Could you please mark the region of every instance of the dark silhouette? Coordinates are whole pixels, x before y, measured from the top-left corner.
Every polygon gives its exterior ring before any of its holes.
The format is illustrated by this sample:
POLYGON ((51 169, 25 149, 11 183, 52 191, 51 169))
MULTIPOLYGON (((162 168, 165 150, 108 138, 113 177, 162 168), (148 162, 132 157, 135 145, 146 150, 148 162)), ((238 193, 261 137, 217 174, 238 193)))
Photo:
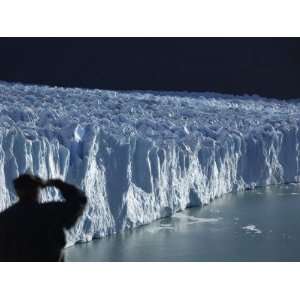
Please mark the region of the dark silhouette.
POLYGON ((23 174, 14 180, 14 185, 19 201, 0 214, 0 261, 64 261, 63 250, 66 243, 64 229, 70 229, 82 214, 87 201, 85 194, 73 185, 66 183, 59 179, 51 179, 45 182, 40 177, 23 174), (39 190, 47 187, 53 187, 58 188, 66 201, 58 202, 39 203, 39 190))

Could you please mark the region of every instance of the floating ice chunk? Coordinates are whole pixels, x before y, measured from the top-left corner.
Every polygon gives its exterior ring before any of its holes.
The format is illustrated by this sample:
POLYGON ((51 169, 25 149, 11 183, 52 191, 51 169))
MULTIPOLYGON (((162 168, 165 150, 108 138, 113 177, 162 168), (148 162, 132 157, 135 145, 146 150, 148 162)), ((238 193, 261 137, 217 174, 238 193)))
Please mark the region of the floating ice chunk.
POLYGON ((261 234, 262 232, 261 230, 256 227, 257 226, 250 224, 252 225, 248 225, 241 228, 245 230, 248 232, 254 232, 256 234, 261 234))
POLYGON ((156 234, 157 233, 165 230, 169 231, 173 231, 176 229, 172 226, 167 226, 151 227, 150 225, 150 228, 147 228, 147 232, 148 232, 152 234, 156 234))
POLYGON ((176 218, 181 220, 184 222, 185 222, 190 225, 190 224, 203 223, 215 223, 221 220, 222 219, 221 217, 217 218, 203 218, 187 215, 182 213, 178 213, 172 218, 176 218))
POLYGON ((163 228, 170 229, 174 229, 174 226, 170 224, 160 224, 160 227, 163 228))

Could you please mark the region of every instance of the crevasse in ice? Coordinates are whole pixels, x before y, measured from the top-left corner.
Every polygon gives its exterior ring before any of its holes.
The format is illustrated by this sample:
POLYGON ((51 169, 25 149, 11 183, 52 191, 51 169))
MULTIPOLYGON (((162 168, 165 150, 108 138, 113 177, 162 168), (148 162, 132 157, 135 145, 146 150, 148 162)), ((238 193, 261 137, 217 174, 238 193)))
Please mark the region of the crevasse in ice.
MULTIPOLYGON (((171 215, 188 207, 206 204, 212 199, 228 192, 273 184, 299 181, 300 102, 296 101, 284 101, 265 99, 255 96, 234 96, 206 93, 189 93, 121 92, 72 88, 55 88, 0 82, 0 211, 16 201, 11 179, 22 173, 29 172, 45 178, 59 177, 77 185, 86 191, 89 202, 83 217, 68 235, 69 245, 79 241, 86 241, 147 223, 162 217, 171 215)), ((59 201, 58 191, 49 189, 42 194, 42 201, 59 201)))

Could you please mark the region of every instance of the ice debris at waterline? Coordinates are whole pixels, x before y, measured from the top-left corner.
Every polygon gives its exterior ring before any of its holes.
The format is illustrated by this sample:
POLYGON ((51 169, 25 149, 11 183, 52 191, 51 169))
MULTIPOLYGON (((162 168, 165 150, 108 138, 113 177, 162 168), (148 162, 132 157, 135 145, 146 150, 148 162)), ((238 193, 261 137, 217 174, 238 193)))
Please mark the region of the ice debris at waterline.
MULTIPOLYGON (((85 241, 145 224, 189 207, 207 203, 213 198, 231 191, 278 183, 299 181, 300 103, 264 99, 257 97, 239 97, 215 94, 134 92, 121 92, 72 88, 53 88, 0 82, 0 211, 13 203, 16 198, 10 181, 20 173, 31 172, 46 178, 59 177, 76 184, 85 190, 89 199, 89 204, 82 219, 70 233, 68 239, 70 244, 79 241, 85 241)), ((43 195, 43 201, 59 197, 51 190, 43 195)))
POLYGON ((252 232, 256 234, 260 234, 263 232, 255 226, 256 225, 251 224, 243 227, 241 228, 245 230, 246 230, 247 233, 252 232))

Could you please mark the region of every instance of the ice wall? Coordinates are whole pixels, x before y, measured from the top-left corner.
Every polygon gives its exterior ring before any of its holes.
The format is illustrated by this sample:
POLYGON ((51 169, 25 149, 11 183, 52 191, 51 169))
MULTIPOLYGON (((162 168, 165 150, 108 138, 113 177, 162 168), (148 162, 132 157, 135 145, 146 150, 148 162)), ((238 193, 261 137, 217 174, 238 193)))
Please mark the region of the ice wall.
MULTIPOLYGON (((84 216, 68 236, 69 243, 89 240, 137 226, 174 213, 187 207, 205 204, 214 198, 228 192, 279 183, 299 181, 300 102, 296 101, 287 102, 247 96, 241 97, 214 94, 135 92, 120 92, 96 90, 53 88, 0 82, 0 211, 16 201, 11 182, 19 173, 30 172, 45 178, 59 177, 76 184, 85 190, 90 200, 84 216)), ((43 201, 58 200, 59 196, 55 190, 49 190, 42 195, 43 201)))

